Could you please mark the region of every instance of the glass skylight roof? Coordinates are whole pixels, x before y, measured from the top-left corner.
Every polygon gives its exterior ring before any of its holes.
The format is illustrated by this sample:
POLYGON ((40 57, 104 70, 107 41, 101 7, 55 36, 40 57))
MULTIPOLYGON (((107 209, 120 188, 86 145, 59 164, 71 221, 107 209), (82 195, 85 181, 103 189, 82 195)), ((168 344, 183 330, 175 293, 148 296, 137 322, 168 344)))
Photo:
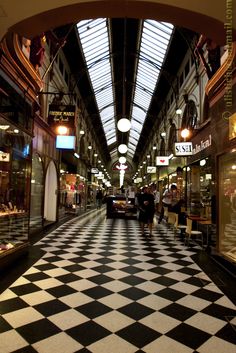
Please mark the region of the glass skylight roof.
POLYGON ((144 20, 138 63, 135 89, 133 105, 131 115, 131 127, 129 137, 129 156, 132 158, 136 150, 131 147, 138 145, 137 132, 140 135, 146 117, 146 113, 148 110, 151 102, 152 96, 156 86, 169 42, 173 29, 173 25, 168 23, 151 20, 144 20))
POLYGON ((96 100, 108 146, 116 141, 116 131, 114 115, 114 96, 113 91, 110 58, 110 52, 108 34, 106 19, 102 18, 92 20, 88 20, 80 21, 77 25, 77 27, 81 43, 89 74, 96 100))
MULTIPOLYGON (((159 76, 173 30, 173 25, 168 23, 151 20, 144 20, 143 25, 137 69, 133 105, 131 111, 131 127, 129 135, 128 148, 127 156, 133 158, 152 98, 159 76)), ((114 107, 115 106, 110 60, 110 56, 109 37, 107 25, 107 20, 103 18, 80 21, 77 25, 79 35, 90 78, 94 92, 102 123, 108 146, 116 142, 116 129, 114 107)), ((116 155, 113 148, 111 154, 112 158, 116 155)))

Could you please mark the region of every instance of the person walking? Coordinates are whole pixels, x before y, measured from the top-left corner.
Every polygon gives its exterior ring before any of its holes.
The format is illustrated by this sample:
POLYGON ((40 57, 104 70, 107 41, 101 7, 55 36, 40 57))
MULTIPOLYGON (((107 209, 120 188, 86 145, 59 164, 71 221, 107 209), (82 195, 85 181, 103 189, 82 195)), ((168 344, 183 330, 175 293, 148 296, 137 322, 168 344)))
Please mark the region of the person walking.
POLYGON ((143 193, 140 195, 139 200, 139 220, 141 227, 142 235, 145 236, 145 234, 144 230, 145 224, 147 224, 149 228, 149 237, 152 238, 153 220, 155 212, 155 207, 154 196, 152 193, 150 188, 146 187, 143 188, 143 193))
POLYGON ((103 194, 101 189, 100 189, 97 191, 96 198, 97 209, 100 209, 102 205, 103 194))
POLYGON ((163 194, 162 202, 162 206, 158 222, 160 224, 162 221, 164 214, 164 207, 167 207, 169 212, 171 209, 178 201, 178 193, 177 186, 174 184, 172 184, 170 188, 165 190, 163 194))

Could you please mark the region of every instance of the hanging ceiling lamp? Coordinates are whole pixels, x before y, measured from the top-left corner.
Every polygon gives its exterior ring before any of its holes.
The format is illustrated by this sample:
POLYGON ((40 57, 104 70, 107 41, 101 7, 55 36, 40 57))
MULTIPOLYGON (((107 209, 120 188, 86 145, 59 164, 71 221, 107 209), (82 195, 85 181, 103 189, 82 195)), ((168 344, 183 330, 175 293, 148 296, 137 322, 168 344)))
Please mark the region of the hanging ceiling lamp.
POLYGON ((118 122, 117 126, 118 130, 122 132, 126 132, 130 130, 131 126, 131 123, 129 119, 125 118, 121 118, 118 122))
POLYGON ((122 164, 126 163, 126 158, 122 156, 122 157, 119 158, 119 163, 122 164))
POLYGON ((118 147, 118 151, 122 154, 126 153, 128 149, 127 145, 125 144, 120 144, 118 147))

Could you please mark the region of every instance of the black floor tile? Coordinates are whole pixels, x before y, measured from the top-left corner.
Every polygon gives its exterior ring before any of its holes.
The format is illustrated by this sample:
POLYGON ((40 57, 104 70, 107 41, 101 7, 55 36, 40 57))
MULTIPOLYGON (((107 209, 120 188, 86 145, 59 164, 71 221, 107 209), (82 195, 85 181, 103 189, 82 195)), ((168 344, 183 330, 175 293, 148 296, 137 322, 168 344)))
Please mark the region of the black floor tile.
POLYGON ((140 278, 136 276, 132 275, 125 277, 120 279, 120 281, 121 281, 128 284, 133 286, 143 283, 143 279, 140 278))
POLYGON ((140 289, 138 288, 133 287, 129 288, 119 292, 120 295, 124 295, 123 296, 133 300, 138 300, 145 297, 146 295, 147 297, 150 293, 140 289))
POLYGON ((21 285, 12 287, 12 291, 19 296, 22 296, 31 293, 39 291, 40 289, 39 287, 32 283, 28 283, 21 285))
MULTIPOLYGON (((72 273, 68 273, 70 274, 60 275, 62 276, 57 276, 57 280, 59 280, 61 282, 67 284, 65 283, 70 283, 76 281, 77 281, 82 278, 80 277, 79 276, 72 273)), ((67 267, 64 268, 67 270, 67 267)))
POLYGON ((194 310, 178 304, 177 303, 173 303, 159 310, 163 313, 178 320, 183 321, 187 320, 187 319, 197 313, 196 312, 195 310, 194 310))
POLYGON ((156 295, 172 301, 176 301, 180 299, 185 296, 186 296, 186 294, 182 292, 169 288, 165 288, 155 293, 156 295))
POLYGON ((58 298, 71 294, 76 293, 77 291, 71 287, 66 285, 61 285, 59 286, 53 287, 46 290, 49 293, 55 297, 58 298))
POLYGON ((223 296, 221 295, 223 294, 218 293, 202 288, 200 288, 200 289, 194 292, 194 296, 213 302, 214 302, 223 296))
POLYGON ((39 312, 46 317, 62 312, 67 310, 71 308, 59 300, 54 299, 56 300, 47 301, 47 302, 35 305, 34 308, 39 312))
POLYGON ((161 336, 157 331, 155 331, 148 327, 143 325, 137 322, 117 332, 116 333, 116 334, 137 347, 141 348, 161 336))
POLYGON ((88 303, 83 305, 76 308, 74 308, 78 311, 91 319, 93 319, 99 316, 109 312, 113 310, 112 309, 105 305, 99 302, 95 301, 88 303))
POLYGON ((19 334, 28 342, 31 344, 36 343, 34 342, 40 341, 48 337, 56 334, 60 332, 60 329, 47 319, 44 319, 19 327, 16 329, 19 334))
POLYGON ((130 317, 135 320, 139 320, 149 315, 154 312, 154 310, 147 307, 138 303, 134 302, 135 303, 131 303, 118 309, 117 310, 123 314, 124 314, 130 317))
MULTIPOLYGON (((93 343, 111 334, 111 332, 91 320, 71 329, 67 330, 66 333, 84 346, 88 346, 93 343)), ((84 353, 86 352, 88 351, 84 351, 84 353)))
POLYGON ((90 281, 95 283, 99 285, 112 281, 113 279, 108 276, 101 274, 99 275, 93 276, 89 278, 90 281))
POLYGON ((161 277, 158 277, 154 279, 151 280, 154 282, 160 284, 164 286, 168 287, 178 282, 178 281, 175 280, 171 278, 163 276, 159 276, 161 277))
POLYGON ((109 295, 112 294, 113 294, 113 292, 107 289, 100 286, 95 286, 97 287, 90 288, 83 291, 82 292, 88 296, 89 296, 94 299, 98 299, 109 295))
POLYGON ((211 337, 211 335, 207 333, 189 325, 183 323, 178 326, 167 333, 167 336, 193 349, 196 349, 202 345, 205 341, 211 337))
POLYGON ((216 337, 218 337, 227 341, 235 345, 236 345, 236 332, 232 325, 228 324, 221 329, 221 330, 216 333, 216 337))
POLYGON ((0 302, 0 314, 3 314, 15 311, 20 309, 25 308, 28 306, 22 299, 16 297, 16 298, 9 299, 4 301, 0 302))
POLYGON ((12 328, 4 318, 0 316, 0 333, 7 331, 12 329, 12 328))

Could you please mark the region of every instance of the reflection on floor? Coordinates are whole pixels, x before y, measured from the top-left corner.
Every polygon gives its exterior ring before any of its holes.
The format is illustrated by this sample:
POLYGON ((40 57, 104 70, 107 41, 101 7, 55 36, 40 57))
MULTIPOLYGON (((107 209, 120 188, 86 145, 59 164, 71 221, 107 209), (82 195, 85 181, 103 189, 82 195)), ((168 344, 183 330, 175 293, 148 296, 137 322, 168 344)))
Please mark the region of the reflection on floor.
POLYGON ((153 237, 149 239, 143 238, 136 220, 106 219, 104 210, 93 211, 86 217, 68 222, 47 235, 35 245, 43 254, 32 266, 0 295, 0 353, 30 353, 34 352, 45 353, 140 353, 144 352, 149 353, 236 353, 236 307, 222 291, 196 263, 193 259, 200 250, 197 245, 190 248, 185 247, 182 241, 174 238, 172 230, 167 230, 165 225, 156 225, 153 237))

